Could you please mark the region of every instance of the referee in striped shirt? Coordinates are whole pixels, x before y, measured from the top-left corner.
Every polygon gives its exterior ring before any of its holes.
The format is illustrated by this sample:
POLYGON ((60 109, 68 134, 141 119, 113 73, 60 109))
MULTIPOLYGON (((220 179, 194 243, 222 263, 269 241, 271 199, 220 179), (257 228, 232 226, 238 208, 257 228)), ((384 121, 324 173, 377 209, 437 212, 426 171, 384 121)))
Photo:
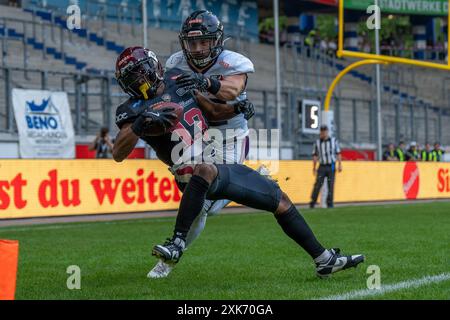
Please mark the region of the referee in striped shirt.
POLYGON ((323 125, 320 129, 320 138, 314 143, 313 152, 313 172, 316 176, 316 180, 311 198, 310 208, 314 208, 321 188, 324 182, 325 177, 327 177, 328 189, 327 204, 328 208, 333 208, 333 202, 334 184, 335 176, 335 168, 336 160, 338 163, 337 171, 342 172, 342 162, 340 146, 336 138, 330 137, 327 125, 323 125), (318 160, 320 164, 318 171, 316 170, 317 164, 318 160))

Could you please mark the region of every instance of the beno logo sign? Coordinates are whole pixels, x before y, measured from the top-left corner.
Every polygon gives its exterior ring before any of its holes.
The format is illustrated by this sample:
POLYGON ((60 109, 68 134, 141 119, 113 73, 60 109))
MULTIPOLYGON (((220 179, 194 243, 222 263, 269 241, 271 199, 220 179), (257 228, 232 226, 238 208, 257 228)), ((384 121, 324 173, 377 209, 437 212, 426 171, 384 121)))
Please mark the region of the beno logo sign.
POLYGON ((50 96, 48 99, 44 99, 41 104, 36 104, 35 101, 27 101, 26 114, 26 120, 28 128, 29 129, 41 130, 45 129, 50 130, 54 130, 58 129, 58 124, 59 112, 51 101, 50 96))
POLYGON ((420 179, 420 175, 418 167, 416 163, 414 162, 407 162, 404 169, 403 176, 403 190, 407 199, 416 199, 419 191, 420 179))

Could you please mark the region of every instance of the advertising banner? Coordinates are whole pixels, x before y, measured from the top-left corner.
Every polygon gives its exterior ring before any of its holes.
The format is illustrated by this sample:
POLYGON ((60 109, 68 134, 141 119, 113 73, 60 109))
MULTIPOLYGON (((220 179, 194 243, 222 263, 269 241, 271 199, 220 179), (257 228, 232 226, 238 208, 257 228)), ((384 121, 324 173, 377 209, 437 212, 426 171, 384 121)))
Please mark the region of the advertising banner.
MULTIPOLYGON (((156 211, 177 209, 182 195, 177 186, 173 177, 164 164, 156 160, 130 160, 119 163, 109 160, 0 160, 0 219, 11 218, 25 218, 43 216, 56 216, 156 211)), ((364 162, 343 162, 343 173, 336 173, 335 202, 359 202, 397 200, 432 199, 450 199, 450 163, 436 163, 364 162)), ((308 204, 315 179, 312 169, 312 161, 280 161, 279 172, 273 177, 294 202, 300 204, 308 204)))
POLYGON ((67 94, 64 92, 55 92, 35 90, 31 90, 13 89, 12 95, 15 117, 19 133, 20 153, 21 158, 33 159, 37 158, 52 159, 50 158, 67 159, 71 159, 75 158, 75 143, 73 126, 67 94))
MULTIPOLYGON (((414 15, 448 16, 448 0, 379 0, 378 2, 382 13, 390 13, 414 15)), ((345 8, 366 11, 368 7, 374 4, 374 0, 343 0, 345 8)))

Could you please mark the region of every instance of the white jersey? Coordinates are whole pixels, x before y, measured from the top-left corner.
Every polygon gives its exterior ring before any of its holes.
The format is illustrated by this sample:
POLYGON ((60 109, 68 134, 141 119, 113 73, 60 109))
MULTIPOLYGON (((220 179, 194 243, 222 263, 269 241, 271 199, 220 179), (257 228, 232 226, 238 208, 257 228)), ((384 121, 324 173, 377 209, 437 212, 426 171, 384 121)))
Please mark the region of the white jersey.
MULTIPOLYGON (((248 58, 238 53, 228 50, 224 50, 217 59, 214 65, 213 65, 203 74, 208 77, 215 77, 228 76, 232 75, 254 73, 254 65, 248 58)), ((226 124, 217 124, 211 123, 210 126, 222 130, 225 138, 225 129, 231 129, 238 130, 244 133, 244 135, 248 135, 248 128, 247 121, 242 113, 226 121, 226 124)), ((169 57, 165 65, 166 71, 175 67, 184 71, 193 71, 190 67, 182 51, 178 51, 169 57)), ((227 101, 227 103, 233 103, 244 100, 248 97, 244 88, 243 92, 233 101, 227 101)))

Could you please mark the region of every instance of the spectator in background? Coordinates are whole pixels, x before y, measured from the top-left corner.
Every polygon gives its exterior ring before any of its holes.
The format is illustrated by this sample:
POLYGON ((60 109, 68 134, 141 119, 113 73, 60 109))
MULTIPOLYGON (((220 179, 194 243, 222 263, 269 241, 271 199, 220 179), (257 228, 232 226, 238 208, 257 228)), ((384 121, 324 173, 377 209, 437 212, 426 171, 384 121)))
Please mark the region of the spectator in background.
POLYGON ((406 155, 406 160, 409 161, 419 161, 420 159, 420 154, 418 150, 417 149, 417 143, 414 141, 413 140, 410 144, 410 148, 407 150, 406 155))
POLYGON ((364 53, 371 53, 371 42, 365 32, 364 34, 361 48, 364 53))
POLYGON ((322 39, 320 42, 320 50, 325 53, 329 52, 328 51, 328 42, 327 40, 329 39, 322 39))
POLYGON ((327 51, 329 56, 331 57, 335 57, 336 56, 337 48, 337 42, 335 40, 331 39, 328 42, 327 47, 328 47, 327 51))
POLYGON ((422 161, 436 161, 436 154, 435 154, 432 149, 431 151, 431 147, 430 143, 426 143, 425 145, 425 149, 421 151, 421 157, 422 161))
POLYGON ((443 154, 446 152, 442 150, 439 142, 436 142, 434 145, 434 150, 432 151, 436 160, 435 161, 441 162, 442 160, 443 154))
POLYGON ((91 144, 89 148, 89 150, 93 151, 94 149, 96 152, 96 158, 101 159, 105 159, 110 158, 112 154, 113 144, 113 143, 110 136, 109 135, 109 129, 105 127, 103 127, 95 139, 91 144))
POLYGON ((396 155, 395 149, 395 145, 392 143, 388 145, 388 148, 383 155, 383 160, 386 161, 398 161, 398 159, 396 155))
POLYGON ((307 52, 307 56, 308 58, 311 57, 312 53, 312 49, 316 46, 316 37, 317 33, 315 29, 311 30, 305 38, 304 40, 304 44, 306 48, 307 52))
MULTIPOLYGON (((9 6, 16 7, 22 7, 21 2, 21 0, 9 0, 8 2, 9 6)), ((1 0, 0 2, 1 4, 1 0)))
POLYGON ((401 140, 398 146, 395 151, 396 156, 398 160, 402 162, 406 160, 405 153, 405 143, 402 141, 401 140))

